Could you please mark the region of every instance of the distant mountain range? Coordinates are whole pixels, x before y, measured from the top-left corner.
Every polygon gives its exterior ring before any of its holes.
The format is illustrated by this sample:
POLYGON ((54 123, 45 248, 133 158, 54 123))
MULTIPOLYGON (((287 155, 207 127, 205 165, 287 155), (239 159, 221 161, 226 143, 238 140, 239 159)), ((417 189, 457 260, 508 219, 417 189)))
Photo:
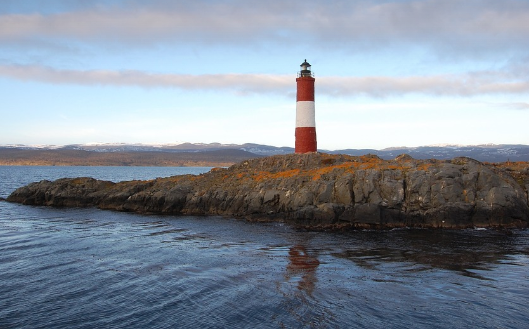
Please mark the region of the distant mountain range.
MULTIPOLYGON (((194 143, 166 144, 105 144, 76 144, 61 146, 39 145, 0 145, 0 165, 16 164, 72 165, 193 165, 226 165, 254 157, 294 153, 294 147, 279 147, 249 143, 243 144, 228 144, 212 143, 208 144, 194 143)), ((411 147, 393 147, 380 150, 368 149, 318 150, 325 153, 338 154, 357 155, 373 154, 385 159, 392 159, 401 154, 407 154, 417 159, 449 159, 463 156, 486 162, 525 161, 529 161, 529 145, 498 145, 488 144, 471 146, 451 145, 411 147)))
POLYGON ((392 159, 401 154, 407 154, 416 159, 451 159, 457 157, 469 157, 484 162, 529 161, 529 145, 488 145, 458 146, 431 146, 409 147, 399 147, 387 148, 382 150, 360 149, 350 149, 334 151, 328 153, 336 153, 352 155, 374 154, 384 159, 392 159))

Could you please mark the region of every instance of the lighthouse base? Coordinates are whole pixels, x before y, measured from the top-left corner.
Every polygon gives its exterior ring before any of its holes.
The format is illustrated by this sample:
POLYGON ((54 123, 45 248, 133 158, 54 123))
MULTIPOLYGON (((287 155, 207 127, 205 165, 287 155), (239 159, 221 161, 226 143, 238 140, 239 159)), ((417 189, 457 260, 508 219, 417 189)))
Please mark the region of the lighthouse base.
POLYGON ((297 127, 295 131, 295 153, 303 153, 316 152, 317 150, 316 131, 315 127, 297 127))

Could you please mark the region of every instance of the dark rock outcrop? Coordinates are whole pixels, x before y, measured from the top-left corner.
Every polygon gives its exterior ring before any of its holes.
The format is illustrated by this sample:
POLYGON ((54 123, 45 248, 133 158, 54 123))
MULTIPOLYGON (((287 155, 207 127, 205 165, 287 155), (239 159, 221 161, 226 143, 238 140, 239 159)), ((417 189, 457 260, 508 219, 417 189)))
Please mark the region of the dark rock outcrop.
POLYGON ((100 208, 145 213, 234 216, 255 220, 279 220, 310 227, 344 226, 374 228, 407 227, 438 227, 455 228, 478 227, 526 227, 529 220, 529 211, 526 178, 516 179, 506 170, 467 158, 457 158, 445 161, 433 160, 415 160, 405 154, 389 161, 370 155, 358 157, 312 153, 286 155, 247 160, 225 169, 216 168, 205 174, 197 176, 189 175, 152 180, 115 183, 86 178, 64 179, 34 183, 15 191, 8 197, 8 201, 34 205, 63 206, 96 206, 100 208))

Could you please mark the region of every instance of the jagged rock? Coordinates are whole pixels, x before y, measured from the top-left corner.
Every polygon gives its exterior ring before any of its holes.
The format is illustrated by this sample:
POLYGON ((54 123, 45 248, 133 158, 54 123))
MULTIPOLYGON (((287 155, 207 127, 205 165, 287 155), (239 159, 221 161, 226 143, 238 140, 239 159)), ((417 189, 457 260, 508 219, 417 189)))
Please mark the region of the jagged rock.
POLYGON ((466 158, 456 158, 450 161, 416 160, 404 154, 393 160, 384 160, 372 155, 358 157, 312 153, 283 155, 244 161, 226 169, 215 168, 208 173, 197 176, 189 175, 152 180, 114 183, 87 178, 61 179, 54 182, 43 181, 20 188, 11 194, 7 200, 27 204, 55 206, 96 206, 100 208, 145 213, 241 216, 253 220, 279 220, 310 227, 331 225, 380 228, 401 227, 446 227, 451 228, 507 226, 512 227, 526 227, 529 220, 528 194, 529 181, 526 169, 514 172, 466 158))

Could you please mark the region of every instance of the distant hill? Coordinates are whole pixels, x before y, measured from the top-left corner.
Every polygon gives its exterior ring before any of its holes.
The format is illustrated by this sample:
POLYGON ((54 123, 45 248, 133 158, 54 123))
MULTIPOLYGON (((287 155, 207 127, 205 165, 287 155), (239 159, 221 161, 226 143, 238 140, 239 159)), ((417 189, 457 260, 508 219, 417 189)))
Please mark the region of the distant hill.
POLYGON ((0 148, 0 165, 35 165, 58 166, 196 166, 219 167, 229 166, 235 163, 251 158, 255 158, 259 156, 242 150, 233 149, 193 152, 133 151, 116 151, 112 152, 79 150, 63 148, 59 149, 38 149, 16 148, 0 148))
POLYGON ((528 161, 529 161, 529 145, 487 145, 465 146, 452 146, 431 146, 409 147, 401 147, 389 148, 381 150, 365 149, 358 150, 354 149, 350 149, 331 151, 328 153, 337 154, 360 155, 369 154, 374 154, 384 159, 392 159, 401 154, 408 154, 416 159, 451 159, 455 157, 469 157, 484 162, 528 161))
POLYGON ((184 152, 193 153, 208 151, 217 151, 234 149, 249 152, 257 155, 270 156, 268 155, 288 154, 294 152, 294 148, 288 147, 279 147, 264 145, 250 143, 240 144, 229 144, 211 143, 207 144, 199 143, 183 143, 179 144, 164 144, 160 145, 138 144, 93 144, 87 145, 77 144, 67 145, 59 148, 63 149, 80 150, 102 152, 134 152, 141 151, 164 152, 184 152))
MULTIPOLYGON (((215 143, 205 144, 182 143, 178 144, 150 145, 146 144, 75 144, 63 146, 46 146, 10 145, 0 146, 0 165, 82 165, 123 166, 227 166, 248 159, 262 156, 281 155, 294 153, 294 147, 278 147, 266 145, 248 143, 244 144, 225 144, 215 143)), ((529 145, 479 145, 471 146, 447 145, 442 146, 396 147, 379 150, 367 149, 319 150, 324 153, 355 155, 373 154, 385 159, 392 159, 401 154, 408 154, 416 159, 450 159, 463 156, 472 158, 484 162, 529 161, 529 145)))

